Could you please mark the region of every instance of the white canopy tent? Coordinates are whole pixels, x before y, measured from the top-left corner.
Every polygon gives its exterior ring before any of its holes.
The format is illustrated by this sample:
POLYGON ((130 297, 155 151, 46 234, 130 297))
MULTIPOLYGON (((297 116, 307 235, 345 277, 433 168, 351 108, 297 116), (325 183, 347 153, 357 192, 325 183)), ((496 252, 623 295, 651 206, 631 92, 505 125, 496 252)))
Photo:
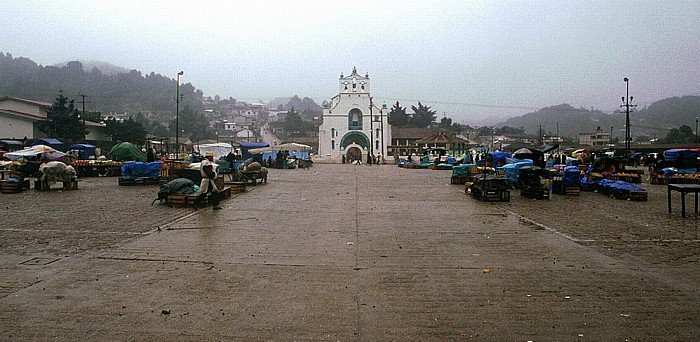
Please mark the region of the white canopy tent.
POLYGON ((30 147, 29 147, 22 150, 6 153, 5 152, 4 157, 14 161, 20 161, 24 159, 32 158, 36 158, 38 160, 44 159, 55 160, 62 158, 66 154, 53 148, 45 145, 35 145, 30 147))
POLYGON ((215 156, 215 160, 226 156, 229 152, 234 151, 234 147, 229 143, 225 143, 221 143, 201 144, 193 146, 194 150, 204 156, 207 152, 213 152, 215 156))
POLYGON ((278 145, 274 146, 271 146, 253 149, 249 150, 249 153, 253 154, 257 154, 261 153, 279 151, 300 151, 305 152, 311 150, 311 147, 307 145, 296 143, 286 143, 278 145))

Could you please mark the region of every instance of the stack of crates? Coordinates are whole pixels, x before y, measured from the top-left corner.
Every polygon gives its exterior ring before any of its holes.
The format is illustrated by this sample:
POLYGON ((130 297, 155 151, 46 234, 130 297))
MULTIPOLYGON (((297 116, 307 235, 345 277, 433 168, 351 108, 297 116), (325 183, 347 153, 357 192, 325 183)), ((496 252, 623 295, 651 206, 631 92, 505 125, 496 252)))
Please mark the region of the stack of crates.
POLYGON ((483 201, 503 201, 507 202, 510 201, 510 194, 507 182, 504 177, 489 175, 478 175, 473 178, 473 182, 470 188, 473 197, 483 201))

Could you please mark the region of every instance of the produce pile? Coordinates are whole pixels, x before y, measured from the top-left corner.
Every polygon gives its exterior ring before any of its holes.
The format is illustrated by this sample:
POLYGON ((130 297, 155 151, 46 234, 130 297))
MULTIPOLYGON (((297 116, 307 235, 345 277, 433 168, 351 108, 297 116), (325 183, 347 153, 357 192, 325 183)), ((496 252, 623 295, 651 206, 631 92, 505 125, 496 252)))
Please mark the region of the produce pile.
POLYGON ((700 174, 695 173, 693 174, 685 174, 677 173, 672 176, 670 181, 671 183, 680 184, 700 184, 700 174))
POLYGON ((71 163, 71 165, 76 166, 116 166, 120 167, 124 164, 121 162, 109 160, 76 160, 71 163))

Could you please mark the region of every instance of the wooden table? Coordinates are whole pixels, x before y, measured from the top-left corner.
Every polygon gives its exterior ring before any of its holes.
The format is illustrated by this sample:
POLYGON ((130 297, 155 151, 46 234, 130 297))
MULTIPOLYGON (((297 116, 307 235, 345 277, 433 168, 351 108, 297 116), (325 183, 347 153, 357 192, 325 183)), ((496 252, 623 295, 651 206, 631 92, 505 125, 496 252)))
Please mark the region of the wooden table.
POLYGON ((700 184, 668 184, 668 209, 670 214, 672 212, 671 199, 671 195, 672 191, 676 191, 681 193, 682 213, 682 217, 685 217, 685 195, 691 192, 695 194, 695 213, 698 213, 698 194, 700 191, 700 184))

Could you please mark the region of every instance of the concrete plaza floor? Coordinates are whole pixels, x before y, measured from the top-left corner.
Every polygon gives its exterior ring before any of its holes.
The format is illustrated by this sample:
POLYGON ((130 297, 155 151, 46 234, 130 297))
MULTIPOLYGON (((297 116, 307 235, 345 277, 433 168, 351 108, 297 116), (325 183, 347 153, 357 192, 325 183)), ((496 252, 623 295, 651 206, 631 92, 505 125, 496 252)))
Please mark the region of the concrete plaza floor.
POLYGON ((482 203, 465 194, 463 186, 450 184, 450 171, 401 169, 395 166, 319 164, 307 170, 271 170, 268 182, 222 202, 225 210, 169 208, 164 204, 150 205, 158 187, 118 187, 114 178, 85 179, 77 191, 0 196, 3 224, 0 234, 0 340, 213 341, 665 341, 696 340, 700 333, 700 277, 697 214, 685 219, 666 212, 663 188, 651 192, 648 203, 615 200, 591 193, 540 201, 521 199, 514 190, 511 203, 482 203), (99 207, 85 214, 86 200, 99 207), (102 219, 75 219, 80 215, 100 215, 102 219), (644 214, 634 214, 642 206, 644 214))

